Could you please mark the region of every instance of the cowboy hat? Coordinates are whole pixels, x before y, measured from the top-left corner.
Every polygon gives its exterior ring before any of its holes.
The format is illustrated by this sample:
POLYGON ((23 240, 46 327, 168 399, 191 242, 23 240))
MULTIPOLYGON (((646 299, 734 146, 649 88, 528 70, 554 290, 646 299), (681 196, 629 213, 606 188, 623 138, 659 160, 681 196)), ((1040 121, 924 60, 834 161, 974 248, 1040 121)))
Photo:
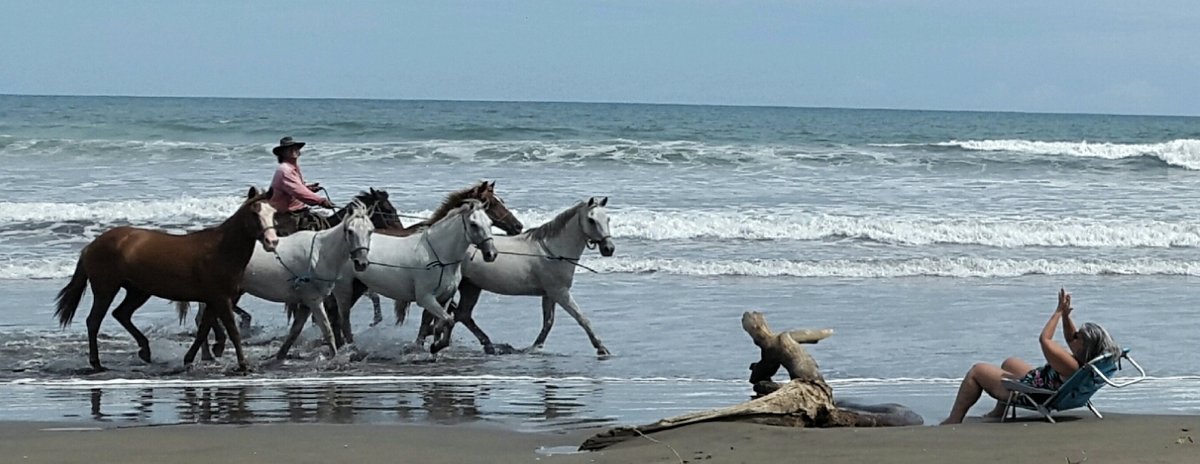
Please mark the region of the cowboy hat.
POLYGON ((286 136, 281 139, 278 146, 273 148, 272 151, 276 156, 281 156, 281 152, 286 149, 293 147, 297 149, 302 148, 307 143, 303 142, 295 142, 291 136, 286 136))

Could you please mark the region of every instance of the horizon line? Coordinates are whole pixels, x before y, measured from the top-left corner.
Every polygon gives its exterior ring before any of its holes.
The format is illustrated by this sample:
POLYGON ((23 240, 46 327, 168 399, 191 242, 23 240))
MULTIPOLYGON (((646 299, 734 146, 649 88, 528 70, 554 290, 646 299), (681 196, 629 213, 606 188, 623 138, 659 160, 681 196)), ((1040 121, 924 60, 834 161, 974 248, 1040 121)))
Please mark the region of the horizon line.
POLYGON ((568 104, 670 106, 748 108, 885 111, 936 112, 959 113, 994 113, 1048 115, 1106 116, 1139 117, 1187 118, 1200 118, 1200 114, 1099 113, 1092 112, 1041 111, 978 109, 900 108, 896 107, 814 106, 788 105, 704 103, 611 101, 531 100, 478 99, 416 98, 321 97, 268 97, 177 95, 138 95, 104 94, 4 93, 0 91, 0 97, 65 97, 110 98, 179 99, 273 100, 319 100, 364 101, 429 102, 477 103, 520 103, 543 104, 568 104))

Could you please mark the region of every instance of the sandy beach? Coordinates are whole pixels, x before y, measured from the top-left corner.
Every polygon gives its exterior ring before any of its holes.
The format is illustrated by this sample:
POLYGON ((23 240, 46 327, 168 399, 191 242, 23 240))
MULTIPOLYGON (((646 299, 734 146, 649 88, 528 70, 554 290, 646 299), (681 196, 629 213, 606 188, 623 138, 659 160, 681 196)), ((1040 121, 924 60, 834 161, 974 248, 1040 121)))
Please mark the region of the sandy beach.
POLYGON ((170 426, 103 429, 79 425, 25 422, 0 424, 0 453, 4 462, 41 463, 265 463, 269 462, 312 463, 344 462, 513 463, 533 462, 598 463, 758 462, 769 460, 810 461, 825 463, 889 462, 894 463, 961 463, 968 462, 1073 463, 1195 463, 1200 457, 1200 444, 1196 444, 1200 416, 1111 415, 1103 420, 1073 416, 1053 425, 1030 418, 1007 424, 973 422, 953 427, 914 427, 867 429, 796 429, 732 423, 701 424, 655 434, 594 453, 568 453, 596 429, 550 434, 531 434, 478 426, 334 425, 170 426))

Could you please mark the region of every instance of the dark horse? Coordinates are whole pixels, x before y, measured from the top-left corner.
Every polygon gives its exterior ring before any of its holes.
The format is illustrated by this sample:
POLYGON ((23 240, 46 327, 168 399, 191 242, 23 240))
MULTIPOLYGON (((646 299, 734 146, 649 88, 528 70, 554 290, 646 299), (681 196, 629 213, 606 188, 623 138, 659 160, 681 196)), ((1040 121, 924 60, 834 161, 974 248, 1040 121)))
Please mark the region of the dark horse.
MULTIPOLYGON (((429 218, 406 227, 401 224, 386 228, 376 228, 376 233, 400 237, 406 237, 417 233, 446 217, 453 210, 468 200, 477 200, 483 203, 484 210, 495 226, 499 228, 509 235, 516 235, 521 233, 524 227, 520 220, 508 209, 504 201, 495 192, 495 182, 483 181, 475 185, 448 194, 440 205, 429 218)), ((340 312, 341 338, 349 344, 353 341, 349 317, 349 309, 340 312)), ((351 306, 365 293, 369 290, 365 285, 356 279, 353 284, 351 306)), ((331 297, 326 300, 326 307, 336 307, 336 301, 331 297)), ((375 324, 382 319, 376 307, 375 324)))
POLYGON ((150 363, 151 355, 148 340, 132 322, 132 314, 152 296, 178 301, 202 301, 212 309, 205 314, 195 340, 185 355, 184 364, 189 367, 210 328, 218 318, 227 327, 238 358, 239 369, 246 370, 247 366, 233 316, 233 301, 238 296, 243 274, 256 242, 261 242, 265 250, 272 251, 278 240, 274 228, 274 208, 265 202, 267 195, 257 195, 245 201, 233 215, 218 226, 182 235, 174 235, 159 231, 130 227, 118 227, 105 232, 83 248, 71 281, 58 293, 56 315, 63 328, 71 323, 84 292, 90 283, 94 303, 88 317, 89 361, 95 371, 104 371, 99 359, 97 337, 102 321, 119 290, 125 289, 126 297, 112 314, 139 344, 139 358, 150 363))

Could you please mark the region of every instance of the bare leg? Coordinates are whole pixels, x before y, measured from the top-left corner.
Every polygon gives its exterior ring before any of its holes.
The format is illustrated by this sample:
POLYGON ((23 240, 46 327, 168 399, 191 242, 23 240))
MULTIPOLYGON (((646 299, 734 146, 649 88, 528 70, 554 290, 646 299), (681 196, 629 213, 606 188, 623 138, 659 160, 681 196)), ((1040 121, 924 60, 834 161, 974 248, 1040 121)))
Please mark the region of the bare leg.
MULTIPOLYGON (((1014 357, 1010 357, 1001 364, 1001 369, 1004 371, 1003 378, 1020 379, 1034 367, 1019 358, 1014 357)), ((994 408, 983 416, 990 418, 999 418, 1003 416, 1008 406, 1008 397, 998 399, 994 408)))
POLYGON ((543 323, 542 328, 532 346, 533 350, 541 350, 544 346, 545 341, 554 324, 555 312, 555 301, 548 296, 543 296, 542 301, 543 323))
POLYGON ((561 294, 553 295, 556 302, 564 308, 576 321, 583 329, 587 335, 593 347, 596 349, 599 356, 607 356, 611 354, 595 334, 587 318, 581 311, 568 290, 561 294))
POLYGON ((113 286, 98 286, 92 281, 93 301, 92 309, 87 319, 89 350, 89 361, 94 371, 99 372, 107 370, 101 365, 98 354, 98 335, 103 319, 107 315, 108 309, 119 290, 119 287, 113 286))
POLYGON ((144 362, 151 363, 151 352, 148 341, 144 334, 132 323, 132 314, 146 302, 151 295, 138 289, 126 286, 126 297, 113 312, 113 317, 133 336, 139 347, 138 355, 144 362))
POLYGON ((1002 381, 1005 371, 998 366, 985 363, 976 363, 965 376, 959 390, 950 415, 942 424, 954 424, 961 423, 969 410, 978 400, 985 390, 989 395, 998 400, 1006 397, 1009 391, 1002 386, 1002 381))

